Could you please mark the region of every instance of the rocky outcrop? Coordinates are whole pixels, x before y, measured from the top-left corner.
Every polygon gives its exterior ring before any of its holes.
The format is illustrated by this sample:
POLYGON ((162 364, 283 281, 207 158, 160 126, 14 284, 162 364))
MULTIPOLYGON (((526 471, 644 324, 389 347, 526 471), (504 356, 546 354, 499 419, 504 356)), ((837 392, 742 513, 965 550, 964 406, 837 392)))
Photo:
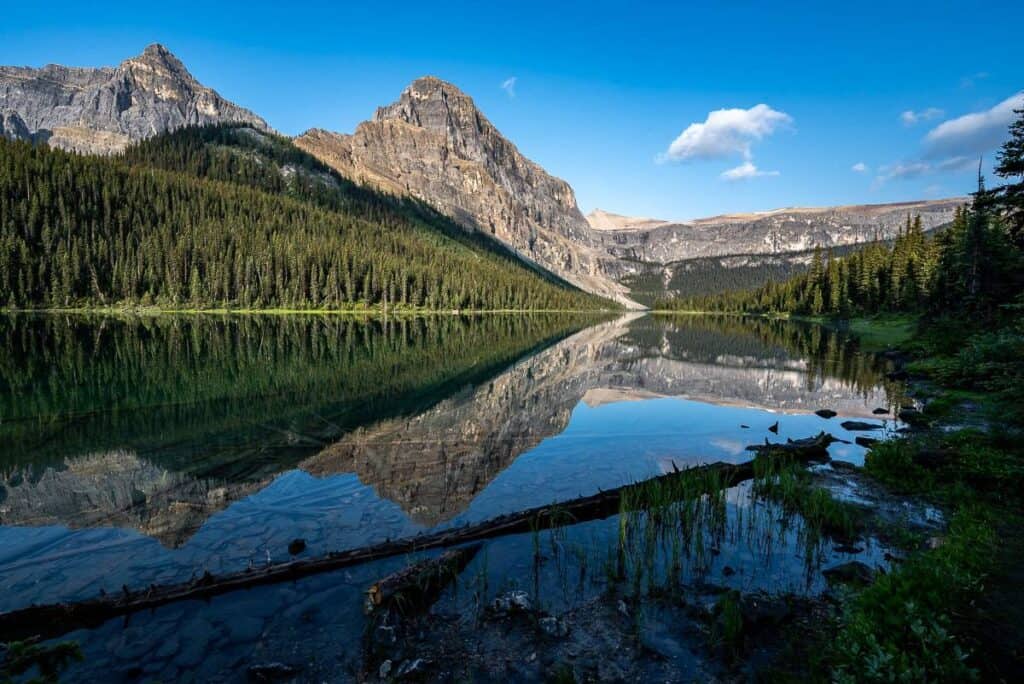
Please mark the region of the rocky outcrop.
POLYGON ((49 65, 41 68, 17 67, 0 67, 0 136, 33 139, 53 146, 85 153, 110 154, 121 151, 129 143, 185 126, 230 122, 244 122, 262 130, 268 128, 265 121, 251 112, 222 98, 218 93, 196 81, 179 59, 161 45, 153 44, 138 56, 124 61, 118 67, 82 68, 49 65))
POLYGON ((295 139, 297 145, 348 177, 393 193, 419 198, 454 219, 466 229, 490 235, 526 259, 585 290, 627 303, 624 287, 611 280, 602 264, 605 254, 599 250, 592 230, 579 210, 571 187, 522 155, 477 108, 471 98, 452 85, 431 76, 415 80, 393 104, 378 109, 372 120, 360 124, 351 136, 314 129, 295 139))
POLYGON ((0 111, 0 137, 6 138, 12 140, 31 140, 31 133, 17 112, 8 110, 0 111))

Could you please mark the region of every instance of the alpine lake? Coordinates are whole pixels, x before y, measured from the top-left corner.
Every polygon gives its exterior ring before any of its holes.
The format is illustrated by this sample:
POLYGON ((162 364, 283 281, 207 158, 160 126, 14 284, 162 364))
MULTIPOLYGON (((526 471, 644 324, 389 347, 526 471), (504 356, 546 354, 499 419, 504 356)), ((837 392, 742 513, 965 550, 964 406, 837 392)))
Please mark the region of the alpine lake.
MULTIPOLYGON (((370 318, 341 315, 69 315, 24 313, 0 316, 0 599, 0 611, 125 594, 246 572, 486 521, 529 508, 566 502, 702 465, 751 461, 749 446, 831 433, 830 462, 810 466, 839 499, 870 504, 851 478, 866 454, 856 437, 884 439, 903 427, 894 417, 905 398, 884 357, 860 351, 855 337, 805 322, 718 316, 497 314, 370 318), (874 430, 846 430, 849 420, 870 423, 874 430)), ((829 537, 749 481, 658 499, 622 512, 481 540, 425 604, 382 618, 367 609, 366 591, 375 582, 445 551, 438 547, 118 616, 54 639, 77 642, 84 657, 62 675, 69 681, 374 681, 400 678, 542 680, 569 666, 609 680, 672 674, 699 681, 722 673, 714 626, 700 622, 725 593, 809 602, 829 590, 828 570, 853 560, 885 569, 887 544, 868 535, 849 543, 829 537)))

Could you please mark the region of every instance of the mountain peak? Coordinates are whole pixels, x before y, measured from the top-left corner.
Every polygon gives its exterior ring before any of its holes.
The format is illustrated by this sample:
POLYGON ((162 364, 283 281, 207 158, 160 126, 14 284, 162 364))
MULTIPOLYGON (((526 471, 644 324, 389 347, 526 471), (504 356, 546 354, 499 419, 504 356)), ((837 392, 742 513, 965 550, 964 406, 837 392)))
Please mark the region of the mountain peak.
POLYGON ((173 55, 163 44, 155 42, 147 46, 142 53, 145 56, 166 58, 167 56, 174 57, 173 55))
POLYGON ((147 70, 150 70, 185 81, 194 82, 194 79, 181 60, 163 45, 159 43, 153 43, 145 48, 139 56, 126 60, 122 64, 122 68, 130 68, 141 65, 147 70))
POLYGON ((470 99, 462 90, 452 83, 431 75, 427 75, 416 79, 407 87, 406 92, 414 92, 422 94, 429 94, 441 93, 447 96, 452 96, 470 99))
POLYGON ((247 123, 262 129, 269 128, 261 118, 227 100, 195 79, 180 60, 161 43, 153 43, 137 56, 125 60, 116 68, 86 68, 51 66, 41 68, 0 69, 0 112, 4 112, 3 133, 6 137, 26 137, 47 142, 50 146, 90 153, 108 154, 118 152, 132 142, 185 126, 230 122, 247 123))
POLYGON ((435 127, 446 128, 450 119, 457 119, 482 117, 471 98, 453 84, 431 75, 427 75, 414 80, 402 91, 398 99, 389 105, 377 109, 373 120, 380 121, 394 119, 402 120, 423 127, 431 128, 435 127))

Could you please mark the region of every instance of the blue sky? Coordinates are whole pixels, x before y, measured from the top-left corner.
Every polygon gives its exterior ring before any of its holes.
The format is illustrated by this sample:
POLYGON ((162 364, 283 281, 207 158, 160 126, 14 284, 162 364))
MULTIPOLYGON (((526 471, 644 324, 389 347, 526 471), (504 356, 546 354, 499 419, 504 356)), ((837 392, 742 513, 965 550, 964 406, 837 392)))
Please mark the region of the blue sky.
POLYGON ((1024 3, 847 3, 826 10, 821 3, 508 3, 383 3, 113 3, 49 2, 44 13, 30 3, 11 3, 0 22, 0 64, 113 65, 156 41, 169 46, 201 81, 266 118, 278 130, 292 135, 314 126, 348 132, 418 76, 432 74, 455 83, 474 98, 486 115, 528 156, 572 184, 584 212, 597 207, 624 214, 680 218, 781 207, 891 201, 959 195, 971 189, 977 154, 984 152, 989 167, 1002 119, 1024 87, 1024 56, 1019 37, 1024 21, 1024 3), (514 94, 501 86, 514 77, 514 94))

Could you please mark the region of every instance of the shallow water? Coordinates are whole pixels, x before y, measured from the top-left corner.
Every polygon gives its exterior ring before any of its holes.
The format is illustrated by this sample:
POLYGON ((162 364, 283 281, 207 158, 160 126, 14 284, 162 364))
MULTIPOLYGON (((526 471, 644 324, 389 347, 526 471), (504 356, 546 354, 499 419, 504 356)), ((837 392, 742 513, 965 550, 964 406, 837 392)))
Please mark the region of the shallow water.
MULTIPOLYGON (((864 451, 838 423, 849 417, 883 425, 876 438, 897 427, 872 410, 897 404, 899 388, 884 383, 882 363, 836 333, 800 323, 729 318, 628 316, 613 320, 552 315, 423 318, 381 322, 338 317, 197 317, 117 318, 22 316, 0 317, 0 335, 10 353, 0 373, 0 610, 111 592, 286 560, 289 540, 303 538, 310 557, 583 495, 699 463, 748 460, 750 444, 810 436, 823 429, 852 443, 832 446, 832 458, 861 463, 864 451), (832 408, 840 416, 826 421, 812 412, 832 408)), ((326 662, 318 671, 344 673, 357 667, 361 591, 375 578, 407 562, 395 559, 286 585, 256 589, 198 604, 175 605, 76 635, 89 656, 79 678, 112 666, 127 681, 147 673, 163 678, 244 679, 242 664, 299 654, 326 662)), ((566 577, 579 577, 581 563, 595 576, 620 528, 615 518, 544 535, 554 559, 538 573, 529 534, 492 541, 462 577, 485 577, 490 593, 513 584, 529 584, 554 610, 601 589, 598 581, 569 592, 566 577)), ((741 486, 727 496, 733 533, 719 540, 710 563, 689 568, 685 581, 708 577, 743 590, 820 592, 821 573, 809 571, 797 528, 782 530, 765 554, 764 532, 739 534, 758 505, 741 486)), ((826 548, 814 561, 817 567, 843 557, 826 548)), ((860 559, 880 560, 882 551, 870 547, 860 559)))

